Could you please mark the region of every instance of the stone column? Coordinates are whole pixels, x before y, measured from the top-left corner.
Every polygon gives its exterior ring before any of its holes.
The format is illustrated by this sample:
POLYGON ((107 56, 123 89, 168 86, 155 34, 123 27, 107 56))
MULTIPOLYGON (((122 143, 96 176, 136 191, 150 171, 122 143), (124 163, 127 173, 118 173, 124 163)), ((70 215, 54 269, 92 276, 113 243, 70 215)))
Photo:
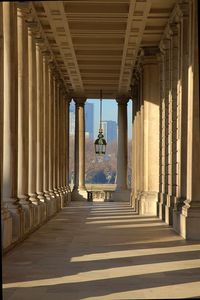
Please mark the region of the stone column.
POLYGON ((60 95, 59 112, 59 116, 60 120, 59 125, 59 129, 60 141, 61 141, 59 145, 60 146, 59 157, 60 158, 59 163, 60 182, 60 190, 62 194, 63 199, 62 203, 62 207, 64 207, 66 203, 66 196, 67 198, 66 191, 64 185, 65 185, 64 180, 64 169, 65 165, 64 152, 65 145, 64 130, 64 119, 65 115, 64 106, 64 87, 62 83, 60 90, 60 95))
POLYGON ((139 174, 138 170, 139 162, 139 142, 138 144, 139 138, 139 109, 140 111, 139 102, 139 96, 140 98, 139 92, 139 88, 137 83, 136 87, 137 91, 137 95, 135 103, 136 108, 135 109, 135 196, 136 206, 136 210, 139 211, 138 202, 140 194, 139 184, 140 182, 139 174))
POLYGON ((66 206, 68 201, 69 201, 70 197, 69 192, 70 194, 69 182, 69 178, 68 174, 69 170, 69 106, 70 100, 69 100, 67 95, 64 92, 63 99, 63 163, 62 161, 63 168, 63 188, 65 195, 65 201, 64 206, 66 206))
POLYGON ((78 188, 79 170, 79 164, 78 160, 79 154, 79 138, 78 131, 79 127, 78 122, 78 105, 75 105, 75 130, 74 147, 74 182, 73 193, 75 193, 75 192, 78 188))
POLYGON ((164 215, 163 196, 164 192, 165 176, 165 95, 164 97, 165 93, 164 87, 165 83, 164 76, 164 53, 161 52, 159 56, 158 54, 158 58, 160 69, 159 71, 160 75, 160 122, 159 120, 160 128, 160 141, 159 168, 159 190, 158 209, 157 214, 160 219, 163 219, 164 215))
POLYGON ((189 23, 188 21, 189 17, 189 7, 188 3, 178 3, 179 13, 179 20, 178 29, 179 45, 178 49, 179 65, 178 83, 177 87, 178 91, 177 95, 178 99, 177 107, 178 115, 177 123, 178 137, 178 154, 177 161, 178 165, 177 172, 178 170, 177 189, 177 196, 175 200, 174 206, 173 219, 173 227, 176 232, 180 233, 180 216, 182 208, 186 199, 187 173, 187 126, 188 100, 188 57, 189 45, 188 41, 189 35, 189 29, 188 31, 189 23))
POLYGON ((55 184, 54 179, 54 172, 55 168, 54 163, 55 163, 54 159, 55 157, 54 153, 55 145, 55 133, 54 129, 55 115, 55 111, 54 113, 55 107, 55 90, 54 92, 55 86, 55 79, 53 76, 54 65, 53 62, 50 62, 48 68, 48 77, 49 85, 48 83, 49 91, 49 125, 48 123, 49 129, 49 140, 48 155, 49 161, 48 159, 49 169, 49 193, 52 200, 51 215, 53 215, 56 211, 56 201, 57 203, 56 195, 54 192, 54 188, 55 184))
MULTIPOLYGON (((0 3, 0 66, 1 64, 2 68, 0 68, 0 99, 2 99, 2 101, 0 101, 0 144, 3 145, 3 101, 4 103, 3 94, 3 16, 2 3, 0 3)), ((1 207, 1 213, 3 213, 3 206, 1 194, 2 188, 2 173, 3 155, 3 150, 1 146, 0 148, 0 189, 1 207)), ((3 216, 2 214, 2 218, 3 220, 3 216)))
POLYGON ((159 186, 159 99, 160 95, 159 86, 159 66, 158 61, 156 55, 158 52, 158 48, 145 48, 143 54, 142 60, 143 66, 143 86, 144 116, 144 160, 143 182, 144 189, 141 195, 139 203, 139 212, 142 214, 157 214, 157 206, 159 186))
POLYGON ((169 176, 168 178, 169 169, 169 154, 168 156, 169 150, 168 138, 169 134, 169 71, 169 52, 170 44, 169 39, 166 38, 161 41, 160 49, 162 53, 162 105, 161 103, 162 109, 162 193, 159 194, 159 217, 163 220, 165 221, 165 214, 166 208, 165 210, 166 205, 168 190, 168 182, 169 176))
POLYGON ((135 101, 133 97, 132 102, 133 102, 132 107, 132 173, 131 190, 131 204, 134 209, 136 209, 135 204, 135 101))
POLYGON ((176 198, 177 184, 177 174, 178 170, 177 161, 178 152, 177 145, 178 136, 177 131, 177 126, 178 122, 177 121, 178 117, 177 108, 177 95, 178 73, 178 28, 176 23, 172 23, 170 26, 170 60, 169 64, 170 70, 170 75, 169 98, 169 120, 168 125, 169 123, 168 146, 168 174, 169 172, 168 179, 168 193, 166 201, 165 212, 165 222, 170 225, 173 223, 173 215, 174 203, 176 198))
POLYGON ((57 202, 58 206, 58 210, 60 210, 64 201, 64 196, 61 187, 61 181, 60 162, 61 158, 60 155, 61 147, 60 128, 61 118, 60 120, 61 102, 61 85, 62 83, 59 76, 57 76, 57 85, 56 90, 57 88, 56 95, 56 174, 57 172, 56 179, 56 188, 59 195, 60 202, 57 202))
POLYGON ((63 188, 63 83, 61 79, 59 80, 58 89, 58 96, 59 94, 58 103, 58 126, 57 130, 58 138, 58 158, 57 156, 58 162, 58 166, 57 164, 58 170, 57 168, 58 174, 58 189, 61 199, 61 209, 64 205, 65 199, 65 194, 63 188))
POLYGON ((19 7, 17 10, 17 18, 18 40, 18 177, 18 196, 19 202, 25 210, 25 226, 24 231, 27 232, 32 228, 33 222, 33 206, 32 202, 28 198, 28 136, 28 79, 28 30, 25 23, 23 16, 22 11, 19 7))
POLYGON ((47 216, 48 218, 52 214, 53 206, 52 208, 53 202, 51 198, 49 190, 49 149, 51 146, 49 143, 49 84, 48 63, 48 57, 49 53, 47 51, 43 51, 43 187, 44 195, 46 199, 47 216))
POLYGON ((136 131, 137 123, 136 125, 137 119, 137 112, 138 100, 139 92, 137 78, 135 74, 133 76, 132 95, 133 104, 132 107, 132 188, 131 197, 132 207, 137 211, 138 211, 137 202, 137 173, 136 169, 137 161, 136 157, 137 155, 136 143, 137 143, 136 131))
POLYGON ((17 18, 16 3, 8 2, 3 2, 3 45, 4 57, 3 55, 4 73, 3 90, 4 96, 3 119, 4 123, 3 130, 3 162, 2 195, 4 208, 3 215, 3 239, 4 247, 19 239, 22 235, 24 213, 20 204, 17 198, 17 153, 18 149, 17 132, 17 121, 18 101, 17 92, 18 88, 17 71, 17 18), (12 222, 10 218, 9 211, 12 216, 12 222))
MULTIPOLYGON (((4 146, 0 147, 0 172, 1 170, 0 178, 0 182, 1 208, 2 232, 2 246, 3 248, 7 248, 12 242, 12 219, 10 213, 9 214, 8 208, 6 208, 4 204, 3 193, 3 147, 4 146)), ((3 141, 4 121, 4 100, 5 102, 4 95, 4 67, 0 68, 0 99, 2 99, 2 101, 0 101, 0 136, 1 140, 0 141, 1 145, 3 145, 3 141)), ((3 25, 3 3, 0 3, 0 65, 3 66, 4 64, 4 59, 3 52, 5 48, 3 36, 5 31, 3 25)))
POLYGON ((199 89, 199 68, 198 35, 198 5, 197 0, 193 0, 189 2, 189 54, 188 83, 188 119, 184 121, 188 121, 188 132, 187 155, 187 192, 186 196, 187 198, 184 202, 185 205, 182 208, 182 213, 180 219, 180 233, 184 238, 189 239, 200 240, 200 186, 199 182, 200 174, 200 116, 199 89))
MULTIPOLYGON (((144 107, 143 88, 143 69, 144 68, 140 67, 138 77, 138 87, 139 91, 140 107, 140 133, 139 131, 140 138, 138 148, 139 153, 140 157, 139 161, 140 165, 140 191, 142 192, 144 189, 144 107)), ((137 143, 137 140, 136 141, 137 143)))
POLYGON ((56 70, 54 70, 53 83, 53 94, 54 92, 53 99, 53 138, 54 136, 53 145, 53 190, 56 196, 56 203, 55 210, 59 212, 61 200, 60 195, 58 191, 58 187, 57 168, 57 148, 58 143, 57 126, 58 121, 57 118, 58 118, 57 113, 58 98, 57 75, 56 70))
POLYGON ((29 121, 28 130, 29 128, 28 137, 28 190, 29 200, 33 203, 34 207, 33 226, 39 225, 40 221, 40 216, 42 212, 42 203, 37 196, 36 189, 36 179, 37 171, 36 173, 37 161, 37 111, 36 98, 37 94, 36 89, 37 89, 36 80, 36 47, 33 35, 32 29, 28 27, 28 102, 29 100, 28 109, 29 109, 28 114, 28 123, 29 121))
POLYGON ((37 114, 37 164, 36 171, 37 169, 36 184, 38 197, 39 199, 42 203, 42 208, 41 213, 39 217, 40 222, 46 220, 47 216, 47 211, 46 198, 44 197, 43 186, 43 179, 44 157, 43 153, 44 149, 44 135, 43 137, 44 131, 44 108, 43 87, 43 66, 42 57, 40 49, 38 42, 36 44, 36 70, 37 92, 36 96, 37 114))
POLYGON ((65 98, 65 111, 66 115, 65 122, 65 138, 66 136, 65 145, 65 180, 67 192, 67 201, 69 202, 71 199, 71 190, 69 184, 69 140, 70 136, 69 127, 70 116, 69 115, 69 108, 71 100, 72 99, 67 96, 65 98))
POLYGON ((87 198, 87 193, 85 185, 85 117, 84 106, 86 99, 87 98, 82 97, 74 99, 76 104, 76 111, 75 132, 75 158, 74 162, 75 166, 75 183, 74 188, 72 194, 72 200, 79 200, 79 201, 88 199, 87 198))
POLYGON ((118 105, 118 142, 117 163, 117 186, 115 192, 113 193, 113 197, 114 201, 129 201, 130 199, 130 191, 128 191, 127 184, 127 150, 128 152, 127 145, 127 104, 129 99, 127 96, 123 96, 117 99, 118 105))

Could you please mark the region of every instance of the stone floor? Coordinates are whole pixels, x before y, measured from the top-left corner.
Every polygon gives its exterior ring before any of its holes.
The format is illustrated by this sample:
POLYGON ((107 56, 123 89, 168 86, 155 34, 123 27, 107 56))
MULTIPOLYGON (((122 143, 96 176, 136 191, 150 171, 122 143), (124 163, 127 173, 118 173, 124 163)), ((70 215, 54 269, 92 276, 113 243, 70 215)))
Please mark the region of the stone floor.
POLYGON ((145 298, 149 299, 166 298, 200 298, 200 242, 187 242, 177 235, 165 224, 156 218, 151 216, 144 217, 136 215, 127 203, 120 203, 88 202, 86 203, 72 203, 21 244, 5 255, 3 259, 3 300, 41 300, 106 299, 132 299, 145 298))

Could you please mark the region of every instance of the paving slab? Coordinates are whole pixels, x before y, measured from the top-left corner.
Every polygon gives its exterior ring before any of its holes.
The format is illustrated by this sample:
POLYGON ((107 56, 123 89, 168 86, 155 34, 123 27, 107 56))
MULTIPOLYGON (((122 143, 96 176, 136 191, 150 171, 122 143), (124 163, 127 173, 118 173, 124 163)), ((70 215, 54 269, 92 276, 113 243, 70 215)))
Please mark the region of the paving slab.
POLYGON ((127 202, 71 202, 69 206, 65 208, 23 242, 17 246, 3 257, 3 300, 35 300, 40 299, 44 300, 107 299, 147 299, 200 298, 200 243, 196 241, 186 241, 174 232, 170 227, 154 216, 138 216, 127 202))

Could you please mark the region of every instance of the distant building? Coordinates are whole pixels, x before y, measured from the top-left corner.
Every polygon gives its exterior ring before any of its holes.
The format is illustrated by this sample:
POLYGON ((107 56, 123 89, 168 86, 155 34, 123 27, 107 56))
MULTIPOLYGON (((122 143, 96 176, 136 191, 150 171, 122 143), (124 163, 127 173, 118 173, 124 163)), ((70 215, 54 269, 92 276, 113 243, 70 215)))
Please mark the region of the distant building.
POLYGON ((89 139, 92 140, 94 139, 94 104, 90 103, 87 103, 86 101, 85 108, 85 131, 89 133, 89 139))
MULTIPOLYGON (((86 137, 90 139, 91 140, 93 140, 94 136, 94 104, 85 102, 85 127, 86 137)), ((70 135, 75 135, 75 104, 73 101, 70 105, 70 135)))
POLYGON ((104 138, 105 138, 107 142, 111 142, 115 140, 117 140, 117 123, 118 122, 109 120, 107 121, 103 121, 102 123, 104 138))
POLYGON ((73 135, 71 136, 75 135, 75 104, 73 101, 70 105, 69 111, 70 117, 70 123, 69 121, 70 125, 70 135, 73 135))

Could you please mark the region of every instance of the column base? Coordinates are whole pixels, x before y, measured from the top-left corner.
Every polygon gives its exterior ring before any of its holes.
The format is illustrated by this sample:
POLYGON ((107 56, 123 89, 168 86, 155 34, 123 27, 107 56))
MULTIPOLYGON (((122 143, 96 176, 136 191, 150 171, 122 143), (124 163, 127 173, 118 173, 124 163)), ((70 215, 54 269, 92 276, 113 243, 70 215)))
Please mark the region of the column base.
POLYGON ((60 211, 61 207, 61 196, 59 192, 58 188, 54 188, 53 190, 56 196, 55 207, 55 209, 57 212, 60 211))
POLYGON ((87 190, 85 188, 79 189, 80 188, 76 188, 72 191, 71 196, 71 201, 87 201, 87 190))
POLYGON ((191 201, 187 200, 184 202, 185 204, 182 208, 182 212, 180 215, 180 235, 184 238, 188 240, 200 240, 200 229, 199 231, 200 225, 200 201, 191 201))
POLYGON ((182 208, 184 204, 185 199, 183 198, 176 198, 174 203, 173 218, 173 228, 179 235, 180 233, 180 219, 182 208))
POLYGON ((3 207, 1 211, 1 216, 2 216, 1 220, 2 224, 2 245, 3 249, 7 248, 8 247, 12 244, 12 218, 8 210, 8 209, 3 207))
POLYGON ((46 200, 45 203, 46 203, 47 219, 52 215, 52 204, 53 200, 52 199, 49 191, 47 190, 44 191, 44 196, 46 200))
POLYGON ((139 213, 139 206, 141 195, 142 193, 140 191, 136 191, 138 192, 135 192, 133 196, 134 198, 133 197, 134 202, 134 206, 133 206, 136 212, 139 213))
POLYGON ((165 223, 169 225, 172 225, 173 223, 173 212, 174 208, 175 198, 174 196, 167 195, 166 203, 165 208, 165 223))
POLYGON ((60 189, 62 189, 63 196, 63 200, 62 207, 66 207, 67 205, 67 190, 65 186, 64 186, 60 189))
POLYGON ((166 198, 166 194, 160 193, 159 192, 159 196, 158 209, 158 215, 159 219, 163 220, 164 222, 165 220, 165 212, 166 198))
POLYGON ((121 189, 117 190, 115 190, 112 194, 110 200, 110 201, 123 202, 130 202, 130 190, 126 189, 122 190, 124 189, 119 190, 121 189))
POLYGON ((45 197, 43 192, 38 192, 39 206, 40 206, 38 211, 39 213, 39 223, 43 223, 47 218, 47 199, 45 197))
POLYGON ((29 202, 30 200, 33 206, 33 228, 37 227, 40 223, 40 219, 42 215, 42 207, 43 203, 41 202, 40 201, 37 194, 35 193, 30 193, 29 196, 29 202), (41 209, 41 213, 40 211, 41 209))
POLYGON ((67 206, 68 204, 71 200, 71 190, 69 186, 65 186, 64 188, 65 192, 65 204, 64 202, 65 205, 63 206, 67 206))
POLYGON ((65 199, 65 195, 62 189, 62 187, 58 187, 57 189, 60 196, 61 202, 60 200, 58 209, 61 210, 64 206, 65 199))
POLYGON ((11 202, 7 204, 7 208, 11 216, 12 220, 12 243, 18 240, 23 236, 25 229, 25 213, 22 207, 22 206, 17 203, 16 202, 16 205, 14 201, 18 201, 18 199, 13 199, 12 197, 12 202, 11 202))
POLYGON ((134 193, 135 192, 131 191, 130 196, 130 201, 131 207, 135 209, 135 204, 134 193))
POLYGON ((71 202, 71 190, 70 186, 67 186, 67 201, 68 203, 71 202))
POLYGON ((52 190, 54 189, 50 189, 49 192, 51 199, 51 205, 50 216, 51 216, 55 214, 57 210, 56 207, 57 197, 54 191, 52 190))
POLYGON ((158 192, 142 192, 140 196, 140 198, 138 202, 139 208, 139 214, 144 215, 157 215, 157 210, 158 196, 158 192))
POLYGON ((17 198, 19 199, 19 204, 23 207, 25 214, 25 232, 23 233, 27 233, 32 229, 33 225, 34 211, 34 207, 32 203, 29 199, 28 195, 21 195, 17 198))

